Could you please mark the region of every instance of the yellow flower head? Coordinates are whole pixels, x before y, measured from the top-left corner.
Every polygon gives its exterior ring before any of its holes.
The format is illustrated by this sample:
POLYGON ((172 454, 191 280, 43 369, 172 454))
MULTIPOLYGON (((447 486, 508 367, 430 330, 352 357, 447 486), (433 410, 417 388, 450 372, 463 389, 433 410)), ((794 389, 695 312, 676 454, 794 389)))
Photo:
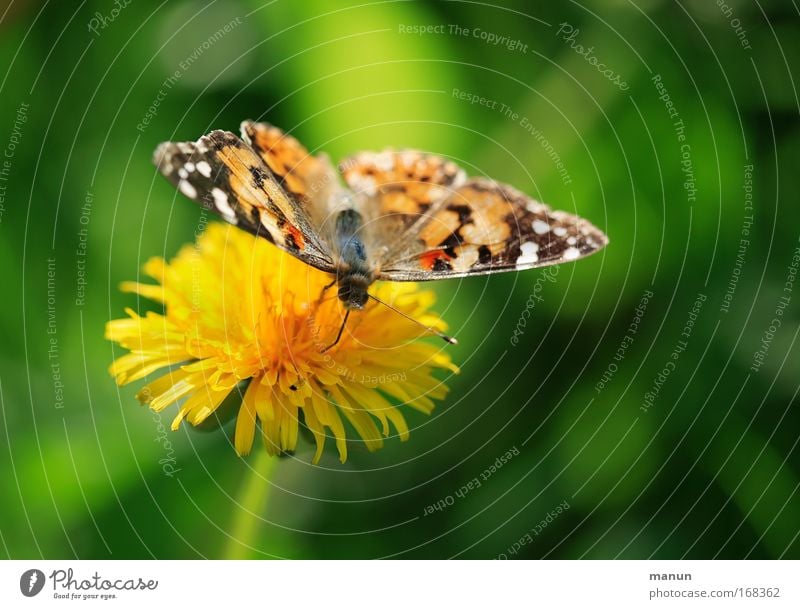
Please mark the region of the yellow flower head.
MULTIPOLYGON (((316 439, 315 463, 320 459, 328 433, 334 438, 342 463, 347 455, 344 415, 370 451, 380 448, 392 425, 402 441, 408 438, 408 428, 397 402, 429 414, 448 389, 431 374, 436 369, 458 370, 438 346, 418 340, 421 329, 385 306, 370 300, 364 311, 352 313, 339 343, 327 352, 341 325, 344 311, 333 289, 323 292, 331 277, 291 257, 264 240, 223 224, 211 224, 194 246, 186 245, 170 263, 155 257, 146 263, 143 271, 160 285, 125 282, 121 289, 164 304, 164 314, 149 312, 142 317, 127 308, 128 318, 108 321, 105 336, 131 352, 115 360, 109 370, 121 386, 169 366, 165 374, 142 389, 136 397, 157 412, 183 399, 171 429, 176 430, 184 418, 195 426, 205 420, 238 385, 248 382, 237 417, 234 445, 240 456, 250 453, 258 420, 270 455, 295 449, 300 417, 316 439)), ((374 294, 409 316, 443 331, 444 322, 428 308, 435 302, 431 291, 420 291, 413 283, 373 285, 374 294)))

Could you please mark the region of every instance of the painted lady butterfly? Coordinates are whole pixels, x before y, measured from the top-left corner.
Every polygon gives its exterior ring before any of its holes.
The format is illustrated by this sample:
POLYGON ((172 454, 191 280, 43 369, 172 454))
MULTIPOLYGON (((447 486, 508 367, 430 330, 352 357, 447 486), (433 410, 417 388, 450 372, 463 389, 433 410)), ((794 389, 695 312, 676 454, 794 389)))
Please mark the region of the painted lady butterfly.
POLYGON ((266 239, 315 268, 331 274, 347 312, 365 307, 369 287, 374 281, 425 281, 535 268, 579 259, 597 251, 609 243, 604 233, 585 220, 565 212, 555 211, 509 186, 482 178, 470 178, 454 163, 437 156, 410 150, 359 153, 343 161, 339 168, 347 187, 340 185, 339 174, 325 155, 312 156, 295 138, 266 123, 246 121, 241 124, 241 139, 232 133, 216 130, 194 142, 164 142, 154 152, 154 163, 179 191, 229 222, 266 239))

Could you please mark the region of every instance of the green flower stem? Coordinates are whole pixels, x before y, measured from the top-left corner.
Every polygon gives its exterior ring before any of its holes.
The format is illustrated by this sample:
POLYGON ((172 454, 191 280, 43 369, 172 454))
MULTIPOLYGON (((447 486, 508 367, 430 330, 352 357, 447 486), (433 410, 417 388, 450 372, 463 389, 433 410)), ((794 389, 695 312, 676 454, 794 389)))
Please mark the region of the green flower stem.
POLYGON ((251 469, 246 476, 237 498, 238 505, 229 531, 230 537, 221 557, 228 559, 242 559, 251 558, 254 552, 257 532, 263 524, 261 517, 265 511, 270 489, 269 480, 278 461, 278 457, 271 456, 261 447, 256 457, 251 469))

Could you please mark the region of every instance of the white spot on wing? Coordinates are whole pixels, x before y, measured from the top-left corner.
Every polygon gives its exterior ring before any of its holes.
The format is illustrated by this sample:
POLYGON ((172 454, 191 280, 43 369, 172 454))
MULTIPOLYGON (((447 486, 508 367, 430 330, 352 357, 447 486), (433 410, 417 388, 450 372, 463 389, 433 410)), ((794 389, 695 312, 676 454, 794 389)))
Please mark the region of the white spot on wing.
POLYGON ((401 163, 405 166, 414 166, 420 159, 420 154, 414 151, 404 151, 399 155, 401 163))
POLYGON ((564 227, 560 226, 553 228, 553 232, 556 236, 561 237, 565 236, 567 233, 567 229, 564 227))
POLYGON ((394 155, 389 151, 385 151, 375 155, 373 159, 374 166, 382 171, 387 172, 391 171, 394 167, 394 155))
POLYGON ((451 263, 455 271, 466 271, 472 268, 479 260, 479 254, 478 247, 472 246, 464 246, 456 248, 456 256, 451 263))
POLYGON ((562 256, 564 260, 574 260, 580 256, 580 251, 574 247, 570 247, 564 251, 562 256))
POLYGON ((185 164, 185 168, 187 172, 194 172, 195 170, 195 166, 193 162, 186 162, 185 164))
POLYGON ((178 184, 179 190, 186 196, 190 198, 196 198, 197 194, 196 190, 190 183, 185 180, 180 180, 178 184))
POLYGON ((538 219, 533 221, 532 226, 534 232, 540 235, 545 233, 550 230, 550 226, 548 223, 538 219))
POLYGON ((538 244, 534 242, 525 242, 520 247, 521 255, 517 258, 516 263, 518 265, 522 265, 534 263, 538 261, 538 244))
POLYGON ((237 218, 235 213, 229 203, 227 194, 219 188, 213 188, 211 192, 216 208, 223 216, 227 220, 232 223, 237 223, 237 218))
POLYGON ((199 161, 196 166, 197 171, 205 177, 208 178, 211 176, 211 166, 205 161, 199 161))
POLYGON ((181 166, 178 170, 178 174, 180 178, 184 179, 188 177, 188 172, 186 168, 181 166))
POLYGON ((348 176, 348 182, 353 191, 357 193, 363 193, 371 197, 377 195, 377 186, 374 177, 370 176, 364 176, 354 173, 348 176))

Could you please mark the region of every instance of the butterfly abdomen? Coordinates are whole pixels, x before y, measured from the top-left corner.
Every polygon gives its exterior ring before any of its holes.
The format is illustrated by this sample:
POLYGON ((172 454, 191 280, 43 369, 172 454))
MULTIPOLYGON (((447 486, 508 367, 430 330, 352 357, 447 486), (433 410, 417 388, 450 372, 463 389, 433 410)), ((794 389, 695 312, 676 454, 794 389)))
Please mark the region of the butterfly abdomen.
POLYGON ((353 209, 344 209, 337 215, 335 226, 335 240, 338 251, 337 272, 338 296, 348 308, 362 309, 368 298, 367 290, 373 279, 372 272, 367 261, 367 251, 360 234, 363 224, 363 217, 353 209))

